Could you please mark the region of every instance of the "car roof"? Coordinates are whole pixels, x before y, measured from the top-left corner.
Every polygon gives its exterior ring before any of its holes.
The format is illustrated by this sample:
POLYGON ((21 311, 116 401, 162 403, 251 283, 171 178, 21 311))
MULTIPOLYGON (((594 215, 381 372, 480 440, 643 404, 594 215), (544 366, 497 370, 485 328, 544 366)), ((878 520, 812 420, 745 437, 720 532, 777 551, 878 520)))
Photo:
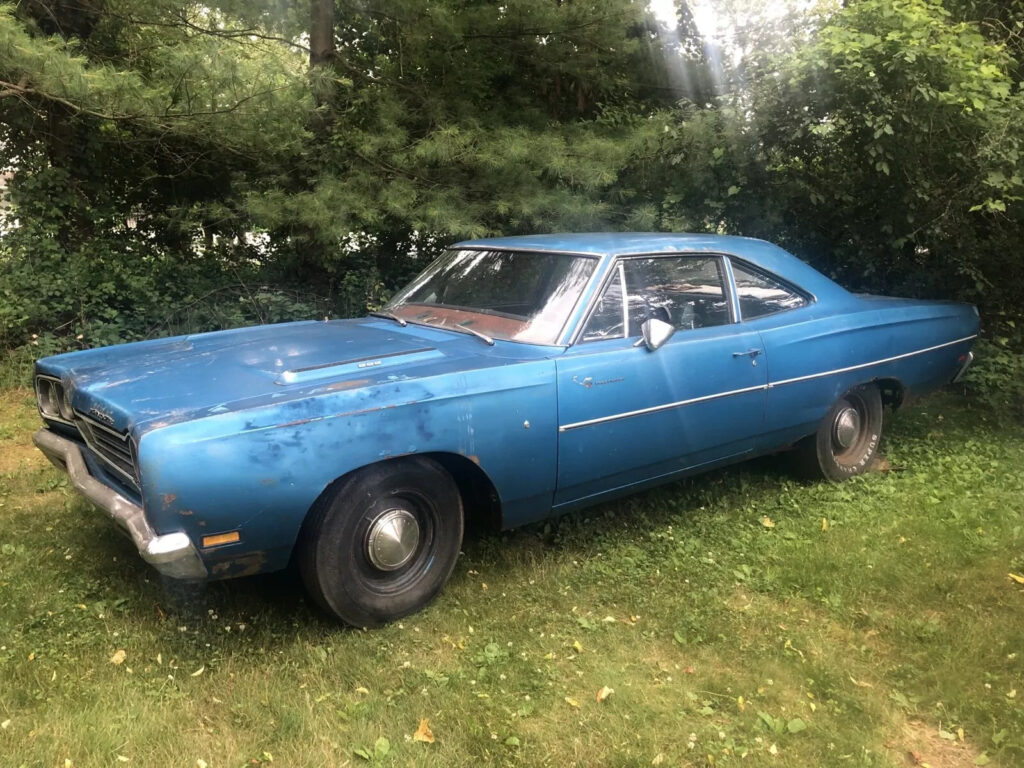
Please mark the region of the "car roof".
POLYGON ((519 249, 556 251, 595 255, 622 255, 672 251, 715 250, 733 251, 747 243, 762 243, 766 242, 744 237, 688 233, 639 233, 635 232, 609 233, 592 232, 588 233, 559 233, 490 238, 459 242, 452 247, 488 247, 506 249, 519 249))

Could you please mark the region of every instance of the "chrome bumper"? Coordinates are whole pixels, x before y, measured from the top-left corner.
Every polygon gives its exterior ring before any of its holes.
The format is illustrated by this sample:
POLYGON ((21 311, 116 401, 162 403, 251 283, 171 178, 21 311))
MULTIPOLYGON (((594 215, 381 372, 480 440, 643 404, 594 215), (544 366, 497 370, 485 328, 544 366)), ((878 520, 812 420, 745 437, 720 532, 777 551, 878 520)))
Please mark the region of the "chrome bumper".
POLYGON ((961 381, 965 374, 968 368, 974 360, 974 356, 973 352, 968 352, 964 362, 952 379, 950 383, 957 383, 961 381))
POLYGON ((133 540, 142 558, 166 576, 181 579, 200 579, 207 577, 207 571, 189 537, 183 531, 159 535, 150 526, 145 517, 143 509, 97 479, 90 473, 78 444, 47 429, 41 429, 33 435, 33 442, 57 467, 66 471, 73 486, 94 504, 104 510, 133 540))

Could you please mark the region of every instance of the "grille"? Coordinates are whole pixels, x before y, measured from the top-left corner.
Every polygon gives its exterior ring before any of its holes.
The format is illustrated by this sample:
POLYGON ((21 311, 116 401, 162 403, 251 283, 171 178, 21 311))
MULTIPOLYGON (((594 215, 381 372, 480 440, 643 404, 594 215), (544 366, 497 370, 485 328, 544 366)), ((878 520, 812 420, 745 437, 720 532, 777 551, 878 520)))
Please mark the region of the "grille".
POLYGON ((137 476, 128 434, 116 431, 76 411, 75 421, 88 447, 105 463, 134 485, 138 484, 137 476))

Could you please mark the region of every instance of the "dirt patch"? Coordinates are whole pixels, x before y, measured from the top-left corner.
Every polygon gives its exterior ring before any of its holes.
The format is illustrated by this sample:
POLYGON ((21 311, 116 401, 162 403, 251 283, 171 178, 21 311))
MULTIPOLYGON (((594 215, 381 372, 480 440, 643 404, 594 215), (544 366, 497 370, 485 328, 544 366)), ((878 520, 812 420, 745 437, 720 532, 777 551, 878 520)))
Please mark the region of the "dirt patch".
POLYGON ((2 441, 0 445, 0 474, 11 473, 26 469, 37 469, 47 464, 47 458, 30 442, 22 442, 2 441))
POLYGON ((887 743, 887 747, 894 756, 895 765, 918 766, 932 768, 959 768, 963 766, 974 766, 980 751, 962 739, 960 734, 954 729, 949 731, 918 721, 910 721, 904 726, 902 736, 887 743))
POLYGON ((32 442, 32 435, 42 424, 34 405, 34 397, 31 390, 23 388, 0 391, 0 474, 12 474, 30 470, 36 470, 49 465, 48 461, 32 442))
POLYGON ((886 473, 893 471, 893 467, 888 458, 883 453, 877 452, 870 466, 870 471, 886 473))

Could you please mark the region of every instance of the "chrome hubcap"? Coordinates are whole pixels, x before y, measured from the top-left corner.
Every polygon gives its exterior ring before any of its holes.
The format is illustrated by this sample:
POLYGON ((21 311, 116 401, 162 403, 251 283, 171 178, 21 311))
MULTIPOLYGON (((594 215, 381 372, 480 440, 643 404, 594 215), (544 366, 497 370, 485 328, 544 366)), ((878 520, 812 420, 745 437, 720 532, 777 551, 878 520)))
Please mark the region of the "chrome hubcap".
POLYGON ((859 413, 854 407, 848 407, 841 410, 834 421, 833 436, 836 444, 843 449, 849 449, 854 443, 859 433, 861 420, 859 413))
POLYGON ((395 570, 406 564, 414 556, 420 535, 419 526, 414 516, 404 509, 393 509, 384 512, 371 523, 367 537, 367 555, 372 564, 379 569, 387 571, 395 570))

